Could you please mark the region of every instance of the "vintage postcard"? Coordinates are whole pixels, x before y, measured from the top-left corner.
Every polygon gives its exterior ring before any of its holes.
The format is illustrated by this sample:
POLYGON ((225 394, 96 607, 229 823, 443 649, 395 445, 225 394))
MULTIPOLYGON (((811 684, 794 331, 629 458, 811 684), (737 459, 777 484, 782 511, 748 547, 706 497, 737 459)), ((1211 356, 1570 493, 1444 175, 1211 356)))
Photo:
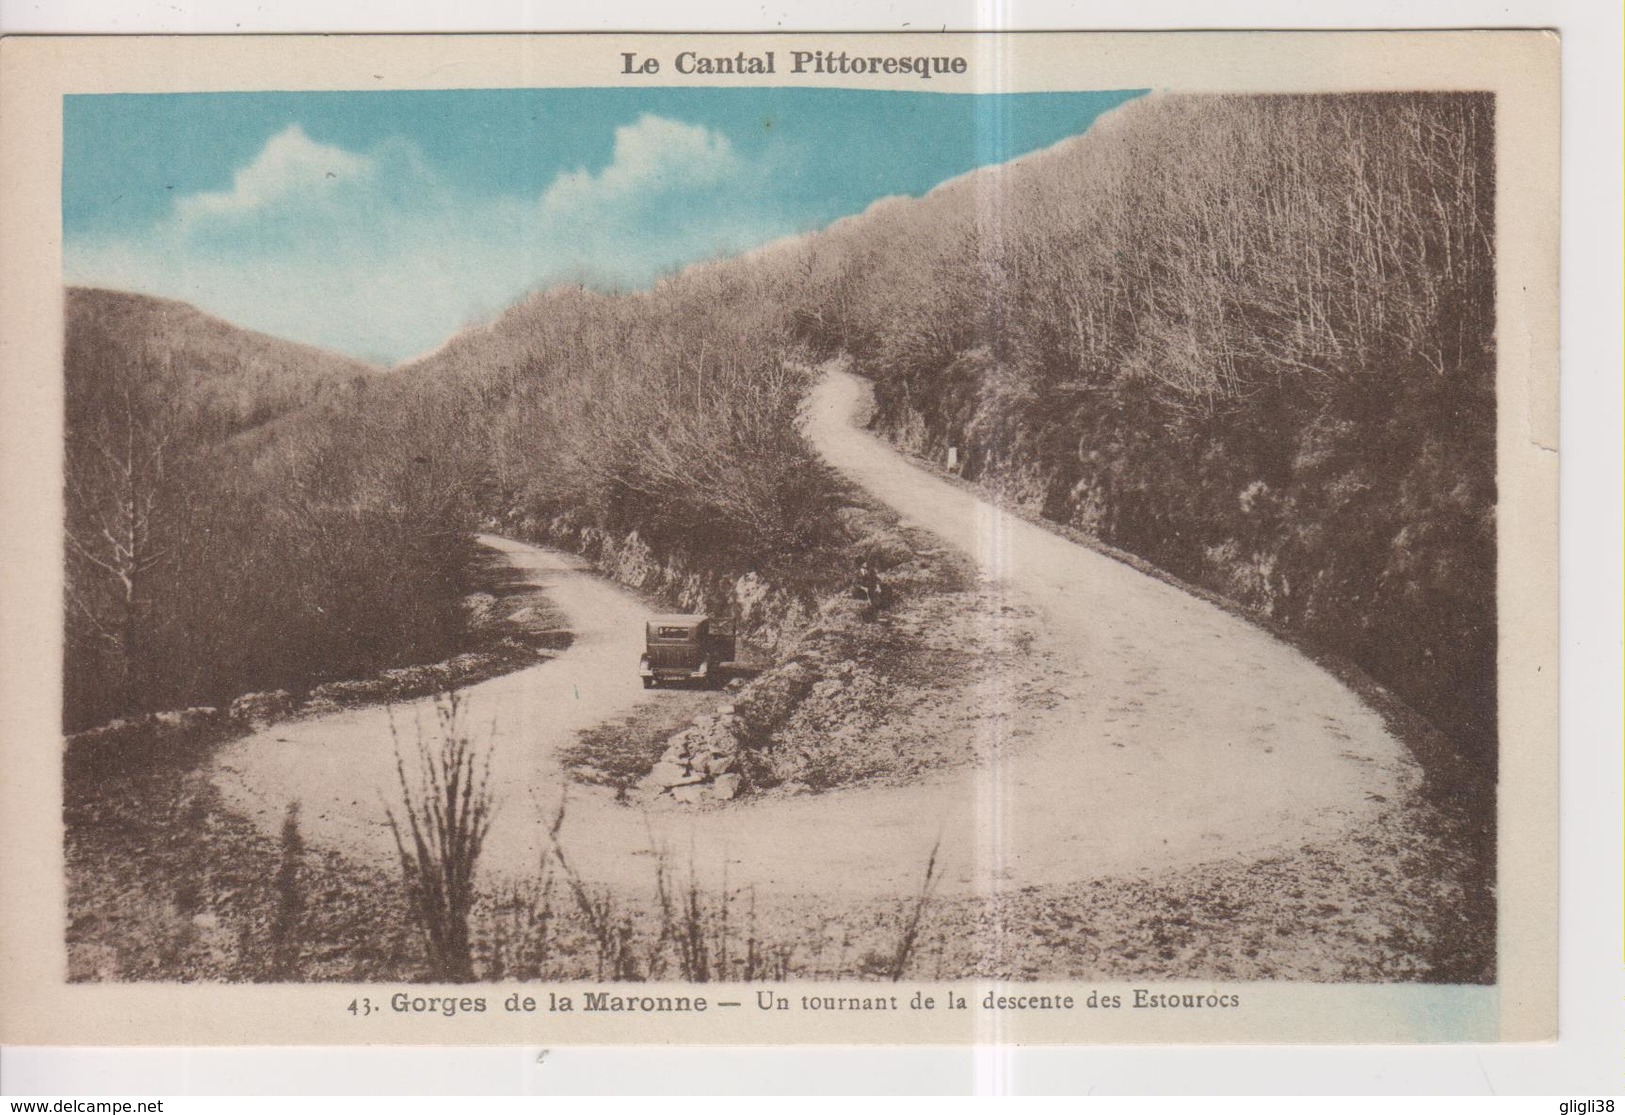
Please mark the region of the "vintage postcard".
POLYGON ((11 1044, 1443 1042, 1552 1039, 1556 1025, 1557 39, 1543 32, 24 38, 0 42, 4 592, 0 605, 0 1039, 11 1044))

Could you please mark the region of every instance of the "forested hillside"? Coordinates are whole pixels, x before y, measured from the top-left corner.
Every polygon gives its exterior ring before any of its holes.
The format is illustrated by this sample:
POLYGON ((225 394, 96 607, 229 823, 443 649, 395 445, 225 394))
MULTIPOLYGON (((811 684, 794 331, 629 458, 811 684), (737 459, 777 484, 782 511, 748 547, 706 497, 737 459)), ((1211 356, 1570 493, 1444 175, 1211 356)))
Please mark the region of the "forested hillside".
MULTIPOLYGON (((405 415, 372 403, 387 393, 375 367, 237 328, 182 304, 122 293, 75 289, 67 291, 66 387, 67 587, 64 719, 70 731, 127 713, 222 701, 248 689, 292 686, 434 654, 456 636, 457 581, 471 523, 454 484, 443 483, 399 436, 405 415)), ((413 428, 430 416, 414 407, 413 428)))
POLYGON ((484 470, 479 502, 487 514, 511 531, 536 539, 640 564, 632 578, 655 589, 691 578, 688 591, 718 595, 720 581, 754 571, 791 598, 811 599, 847 574, 844 550, 858 539, 842 526, 840 487, 796 431, 797 412, 812 373, 793 359, 800 348, 789 327, 799 285, 795 271, 748 257, 691 270, 642 294, 604 295, 571 286, 533 295, 487 328, 464 333, 432 356, 398 373, 426 396, 468 399, 474 421, 458 433, 455 449, 484 470))
POLYGON ((958 180, 914 204, 888 206, 831 230, 808 251, 820 291, 800 306, 802 332, 829 352, 847 351, 876 383, 880 427, 903 445, 941 460, 955 446, 967 477, 1227 597, 1357 662, 1491 764, 1496 726, 1494 225, 1491 97, 1466 95, 1153 97, 1104 116, 1087 135, 1019 163, 958 180))
POLYGON ((788 427, 804 382, 787 358, 848 354, 876 384, 879 427, 904 446, 942 461, 954 446, 965 477, 1226 597, 1360 665, 1445 729, 1469 755, 1492 764, 1495 738, 1494 287, 1492 100, 1480 95, 1149 97, 1106 115, 1085 135, 1011 164, 974 173, 917 200, 891 199, 814 236, 689 271, 645 294, 611 297, 567 289, 533 297, 488 328, 460 338, 416 370, 420 376, 482 384, 496 513, 590 524, 714 568, 791 560, 830 535, 830 486, 788 427))
POLYGON ((1057 148, 953 181, 919 200, 891 199, 813 236, 690 270, 635 295, 548 290, 389 376, 268 356, 264 338, 172 325, 75 294, 69 341, 69 475, 102 490, 70 499, 76 619, 70 619, 70 721, 130 706, 431 651, 454 637, 459 544, 477 518, 623 564, 630 559, 688 577, 687 587, 754 570, 791 596, 828 590, 863 540, 840 487, 795 431, 813 361, 845 353, 876 385, 881 430, 940 462, 955 447, 964 477, 1211 590, 1366 668, 1489 767, 1495 743, 1495 402, 1492 99, 1472 94, 1265 97, 1152 97, 1125 105, 1057 148), (166 497, 141 526, 139 487, 156 442, 166 497), (96 540, 109 516, 145 556, 107 561, 96 540), (164 401, 198 400, 180 417, 164 401))

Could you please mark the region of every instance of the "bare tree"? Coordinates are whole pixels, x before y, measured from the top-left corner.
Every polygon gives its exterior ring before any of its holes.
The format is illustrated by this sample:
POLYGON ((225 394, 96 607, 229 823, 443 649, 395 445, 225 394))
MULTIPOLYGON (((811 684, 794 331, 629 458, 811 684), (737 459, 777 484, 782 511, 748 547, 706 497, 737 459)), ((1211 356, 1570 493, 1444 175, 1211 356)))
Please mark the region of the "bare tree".
POLYGON ((173 553, 179 541, 171 527, 178 526, 179 495, 174 482, 181 454, 180 417, 176 405, 143 392, 130 373, 116 373, 93 422, 70 431, 66 472, 70 498, 66 536, 70 554, 68 584, 69 602, 104 644, 113 661, 121 708, 139 699, 151 599, 149 578, 173 553))

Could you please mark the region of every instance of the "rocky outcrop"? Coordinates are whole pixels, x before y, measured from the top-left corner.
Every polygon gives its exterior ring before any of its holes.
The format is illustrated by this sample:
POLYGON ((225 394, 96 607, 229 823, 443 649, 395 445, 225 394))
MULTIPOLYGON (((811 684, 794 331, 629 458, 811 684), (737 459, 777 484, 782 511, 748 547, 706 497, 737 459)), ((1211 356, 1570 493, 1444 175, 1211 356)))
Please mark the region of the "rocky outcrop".
POLYGON ((97 727, 69 735, 66 740, 70 747, 94 747, 115 746, 139 740, 144 741, 160 736, 181 736, 190 735, 218 725, 220 718, 218 710, 211 707, 195 707, 178 710, 165 711, 138 716, 119 718, 97 727))
POLYGON ((670 602, 675 610, 729 619, 741 637, 776 654, 793 644, 816 615, 801 595, 773 582, 756 571, 740 573, 715 571, 677 555, 661 555, 634 530, 622 535, 591 525, 582 525, 566 514, 547 520, 520 515, 502 526, 516 536, 578 553, 593 563, 599 572, 621 584, 652 593, 670 602))
POLYGON ((181 754, 214 738, 222 731, 226 721, 218 709, 211 707, 194 707, 119 718, 94 728, 68 735, 64 739, 64 775, 71 779, 99 776, 123 769, 128 769, 167 755, 181 754))
POLYGON ((743 723, 732 705, 724 705, 717 714, 700 717, 689 727, 672 737, 657 763, 638 785, 638 795, 648 800, 666 799, 677 803, 691 805, 732 800, 743 788, 743 775, 740 769, 743 723))
POLYGON ((219 721, 219 711, 213 707, 193 707, 177 710, 163 711, 153 714, 153 720, 160 730, 178 733, 186 733, 198 731, 215 726, 219 721))
POLYGON ((257 729, 291 715, 295 707, 294 697, 286 690, 280 689, 267 692, 254 692, 241 695, 232 701, 229 715, 232 720, 248 727, 257 729))
MULTIPOLYGON (((658 761, 630 793, 639 800, 696 804, 731 800, 751 787, 796 792, 826 780, 823 766, 802 756, 803 747, 777 754, 776 735, 795 719, 803 736, 839 720, 839 739, 866 733, 868 720, 860 715, 848 726, 853 708, 873 698, 874 674, 850 663, 852 633, 873 618, 838 585, 859 557, 883 571, 888 587, 900 596, 941 590, 957 576, 936 549, 921 553, 888 512, 852 503, 833 510, 845 551, 831 557, 816 599, 807 582, 800 593, 760 571, 732 573, 704 569, 702 558, 662 555, 635 531, 620 535, 561 515, 550 519, 515 514, 502 525, 508 533, 579 553, 612 580, 664 597, 677 610, 727 618, 736 632, 776 662, 738 689, 733 703, 670 737, 658 761)), ((847 749, 862 751, 861 737, 847 749)))
POLYGON ((731 800, 749 788, 806 788, 811 766, 801 746, 781 747, 781 736, 789 726, 801 738, 810 732, 827 735, 842 746, 861 752, 872 717, 863 714, 865 705, 879 705, 874 672, 851 661, 853 628, 861 622, 857 605, 843 596, 825 599, 814 622, 804 628, 792 656, 739 687, 733 700, 714 715, 701 717, 669 739, 660 758, 639 785, 635 795, 645 800, 697 804, 731 800))

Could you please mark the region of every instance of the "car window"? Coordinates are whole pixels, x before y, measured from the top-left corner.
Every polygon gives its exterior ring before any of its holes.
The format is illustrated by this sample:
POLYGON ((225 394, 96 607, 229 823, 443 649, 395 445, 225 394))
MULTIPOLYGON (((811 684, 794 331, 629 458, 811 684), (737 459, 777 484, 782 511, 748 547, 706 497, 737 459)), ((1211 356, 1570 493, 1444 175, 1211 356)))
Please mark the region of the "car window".
POLYGON ((667 639, 688 639, 691 629, 680 626, 663 626, 656 629, 656 637, 667 639))

